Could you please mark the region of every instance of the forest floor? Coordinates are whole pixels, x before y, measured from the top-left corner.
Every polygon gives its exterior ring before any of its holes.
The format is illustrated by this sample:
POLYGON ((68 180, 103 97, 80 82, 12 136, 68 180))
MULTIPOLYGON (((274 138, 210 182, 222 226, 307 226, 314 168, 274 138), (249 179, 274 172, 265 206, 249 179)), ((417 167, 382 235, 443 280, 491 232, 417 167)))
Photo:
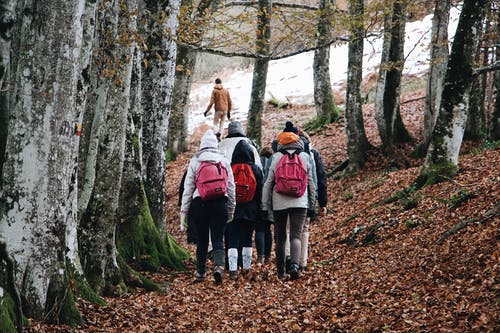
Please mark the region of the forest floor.
MULTIPOLYGON (((222 285, 215 285, 211 277, 201 283, 194 283, 194 265, 189 261, 187 271, 177 272, 167 269, 145 275, 165 286, 165 292, 149 292, 134 290, 121 298, 104 298, 108 306, 99 306, 82 301, 80 307, 86 323, 79 327, 50 326, 34 322, 27 328, 29 332, 386 332, 500 332, 500 274, 499 223, 498 206, 500 202, 500 149, 491 149, 472 142, 464 142, 460 158, 459 172, 453 179, 428 187, 390 204, 379 204, 383 200, 410 185, 418 175, 423 159, 410 159, 409 154, 421 139, 423 119, 424 92, 420 91, 403 97, 402 118, 415 141, 399 147, 396 161, 386 161, 378 148, 371 149, 365 169, 351 178, 334 173, 328 180, 329 201, 327 216, 313 223, 311 229, 309 266, 297 281, 277 280, 274 262, 254 266, 252 279, 229 280, 227 275, 222 285), (489 215, 495 207, 498 214, 489 215)), ((194 255, 195 246, 187 244, 185 235, 180 233, 178 219, 177 190, 184 169, 198 144, 200 134, 194 133, 191 151, 169 163, 167 173, 168 231, 194 255)), ((327 172, 346 159, 345 135, 343 123, 333 123, 311 134, 314 145, 322 155, 327 172)), ((302 126, 315 113, 311 106, 296 106, 281 110, 268 106, 264 116, 263 142, 267 144, 280 132, 287 118, 302 126)), ((373 105, 366 105, 364 113, 368 138, 375 147, 380 145, 374 118, 373 105)))

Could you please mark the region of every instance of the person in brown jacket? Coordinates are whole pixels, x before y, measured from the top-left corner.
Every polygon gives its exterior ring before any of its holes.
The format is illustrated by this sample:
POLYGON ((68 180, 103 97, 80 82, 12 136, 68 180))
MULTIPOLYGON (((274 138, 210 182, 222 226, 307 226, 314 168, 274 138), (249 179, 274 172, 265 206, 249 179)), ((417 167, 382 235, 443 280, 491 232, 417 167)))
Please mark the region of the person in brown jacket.
POLYGON ((230 95, 228 91, 222 86, 222 82, 220 78, 215 79, 215 86, 212 92, 211 96, 210 103, 204 113, 205 118, 213 105, 215 110, 213 123, 214 125, 214 131, 216 131, 219 138, 222 133, 224 126, 224 118, 227 114, 227 118, 230 119, 230 112, 232 108, 232 103, 230 95))

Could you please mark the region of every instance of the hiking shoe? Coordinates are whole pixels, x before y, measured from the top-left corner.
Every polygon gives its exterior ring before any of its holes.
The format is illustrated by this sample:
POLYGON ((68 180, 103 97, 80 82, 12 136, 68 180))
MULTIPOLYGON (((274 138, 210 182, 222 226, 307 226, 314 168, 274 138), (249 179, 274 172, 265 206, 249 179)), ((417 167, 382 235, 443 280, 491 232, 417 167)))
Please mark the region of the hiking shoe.
POLYGON ((237 280, 238 278, 238 271, 229 271, 229 278, 232 280, 237 280))
POLYGON ((285 271, 282 271, 278 270, 277 275, 278 279, 283 280, 287 278, 287 275, 285 271))
POLYGON ((264 262, 266 263, 270 262, 270 256, 265 256, 264 262))
POLYGON ((223 279, 223 275, 224 269, 222 266, 216 266, 213 274, 214 280, 216 284, 221 284, 223 279))
POLYGON ((288 255, 285 260, 285 272, 288 274, 290 274, 291 259, 288 255))
POLYGON ((200 273, 196 272, 195 275, 195 280, 196 282, 200 282, 204 280, 206 277, 206 273, 200 273))
POLYGON ((257 263, 262 264, 265 262, 265 256, 258 256, 257 261, 257 263))
POLYGON ((290 267, 290 279, 293 280, 297 280, 299 277, 299 266, 296 264, 292 264, 290 267))
POLYGON ((253 274, 251 269, 243 269, 242 271, 242 275, 246 278, 244 279, 253 280, 253 274))

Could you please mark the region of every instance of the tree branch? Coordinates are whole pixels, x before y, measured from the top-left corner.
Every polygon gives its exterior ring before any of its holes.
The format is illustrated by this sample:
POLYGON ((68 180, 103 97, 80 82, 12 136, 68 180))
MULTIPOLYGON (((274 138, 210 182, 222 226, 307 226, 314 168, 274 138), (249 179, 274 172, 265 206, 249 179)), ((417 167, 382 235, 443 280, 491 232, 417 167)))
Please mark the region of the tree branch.
POLYGON ((487 66, 477 68, 473 69, 473 71, 472 75, 475 76, 483 74, 491 71, 495 71, 500 69, 500 62, 498 59, 496 62, 487 66))
MULTIPOLYGON (((317 7, 305 5, 296 4, 284 3, 272 3, 272 7, 277 7, 291 8, 309 10, 315 11, 320 9, 317 7)), ((229 2, 225 4, 224 4, 222 8, 234 6, 256 6, 258 5, 258 1, 232 1, 234 2, 229 2)))

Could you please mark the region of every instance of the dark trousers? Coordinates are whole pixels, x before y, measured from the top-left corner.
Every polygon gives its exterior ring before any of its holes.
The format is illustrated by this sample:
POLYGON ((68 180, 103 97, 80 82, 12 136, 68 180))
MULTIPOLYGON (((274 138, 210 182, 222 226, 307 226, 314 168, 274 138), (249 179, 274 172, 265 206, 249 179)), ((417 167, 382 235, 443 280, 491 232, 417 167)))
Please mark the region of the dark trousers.
POLYGON ((227 198, 224 197, 208 201, 203 201, 198 197, 193 200, 190 209, 192 216, 192 220, 197 232, 196 265, 197 272, 201 274, 206 273, 206 266, 209 236, 209 232, 211 239, 215 266, 220 266, 224 267, 224 246, 223 241, 226 224, 228 219, 227 198))
POLYGON ((289 208, 289 209, 273 211, 275 225, 276 249, 276 262, 278 273, 285 273, 285 246, 287 234, 286 230, 287 220, 290 220, 290 254, 291 264, 299 265, 299 262, 301 250, 301 234, 306 217, 307 209, 305 208, 289 208))
POLYGON ((261 220, 255 224, 255 240, 257 255, 260 256, 270 257, 272 246, 272 241, 271 222, 267 220, 261 220))
POLYGON ((245 220, 235 220, 226 225, 227 248, 252 247, 252 237, 255 223, 253 221, 245 220))

